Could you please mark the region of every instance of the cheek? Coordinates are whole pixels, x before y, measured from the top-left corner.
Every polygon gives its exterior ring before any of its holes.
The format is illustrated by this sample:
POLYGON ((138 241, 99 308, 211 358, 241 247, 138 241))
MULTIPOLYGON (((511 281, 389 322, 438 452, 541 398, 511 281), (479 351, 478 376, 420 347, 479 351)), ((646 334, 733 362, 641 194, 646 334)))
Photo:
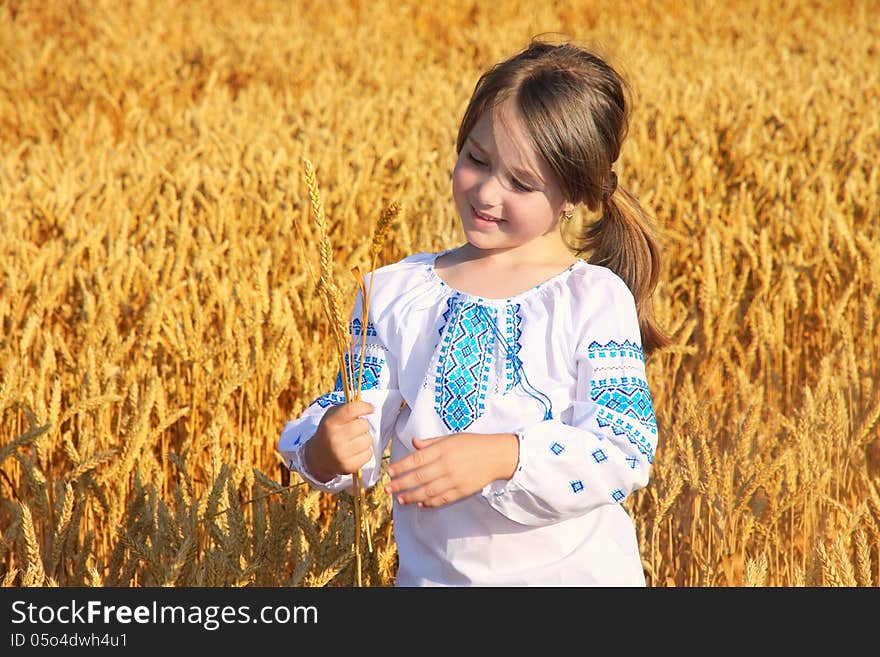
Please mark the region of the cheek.
POLYGON ((516 206, 516 208, 511 210, 511 217, 518 219, 525 219, 525 225, 528 230, 532 230, 542 232, 546 230, 548 225, 552 223, 554 216, 552 209, 546 201, 531 199, 516 206))
POLYGON ((452 178, 452 186, 453 196, 456 200, 460 200, 466 193, 469 188, 468 176, 466 170, 460 166, 457 165, 453 171, 452 178))

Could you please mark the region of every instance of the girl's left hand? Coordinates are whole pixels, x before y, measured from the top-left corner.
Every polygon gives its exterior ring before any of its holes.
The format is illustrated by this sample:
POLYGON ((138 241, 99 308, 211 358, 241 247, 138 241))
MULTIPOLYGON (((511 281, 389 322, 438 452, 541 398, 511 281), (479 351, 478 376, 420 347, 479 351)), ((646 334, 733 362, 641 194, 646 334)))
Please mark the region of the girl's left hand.
POLYGON ((512 477, 519 459, 519 441, 515 434, 491 434, 460 433, 429 439, 413 439, 413 445, 417 450, 387 468, 392 480, 384 489, 392 495, 399 494, 397 499, 400 504, 415 504, 426 507, 436 507, 451 503, 480 491, 489 483, 497 479, 508 479, 512 477))

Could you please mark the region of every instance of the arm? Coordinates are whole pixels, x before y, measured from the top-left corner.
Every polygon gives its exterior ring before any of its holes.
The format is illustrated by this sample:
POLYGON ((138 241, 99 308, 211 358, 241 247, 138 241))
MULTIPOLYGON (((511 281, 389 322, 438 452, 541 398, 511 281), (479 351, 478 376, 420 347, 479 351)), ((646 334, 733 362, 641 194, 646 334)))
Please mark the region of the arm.
MULTIPOLYGON (((366 332, 366 347, 363 368, 361 400, 371 405, 375 411, 362 417, 368 422, 373 442, 372 456, 362 469, 364 486, 372 486, 378 480, 382 455, 389 439, 391 430, 400 408, 401 397, 397 381, 397 367, 392 354, 386 349, 377 329, 371 320, 365 328, 361 326, 361 300, 359 295, 352 313, 351 327, 352 345, 345 359, 351 362, 357 375, 361 368, 361 337, 366 332)), ((345 403, 341 375, 337 375, 335 390, 319 397, 308 406, 299 418, 286 423, 279 440, 279 450, 289 469, 297 472, 316 489, 333 493, 352 489, 352 475, 309 469, 315 460, 309 453, 314 445, 307 446, 318 430, 322 420, 329 410, 345 403)))
POLYGON ((583 514, 601 505, 620 503, 632 492, 647 485, 653 461, 657 438, 657 431, 650 391, 647 382, 635 305, 631 293, 619 279, 609 279, 590 292, 602 298, 585 326, 576 351, 577 383, 570 418, 566 423, 557 418, 540 422, 521 430, 518 467, 511 479, 493 481, 481 493, 491 506, 514 521, 527 525, 542 525, 583 514))
POLYGON ((413 439, 415 451, 390 466, 387 471, 393 480, 384 488, 390 495, 397 495, 398 504, 415 504, 419 506, 434 507, 445 505, 478 492, 491 481, 499 479, 510 479, 516 470, 519 450, 519 438, 514 434, 492 434, 459 433, 430 439, 413 439))

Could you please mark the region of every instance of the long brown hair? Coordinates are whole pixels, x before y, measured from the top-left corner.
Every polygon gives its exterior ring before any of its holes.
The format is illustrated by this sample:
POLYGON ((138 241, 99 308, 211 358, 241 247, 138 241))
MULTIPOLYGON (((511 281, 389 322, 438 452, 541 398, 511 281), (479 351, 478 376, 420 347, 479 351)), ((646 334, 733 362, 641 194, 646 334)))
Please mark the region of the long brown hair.
POLYGON ((629 108, 626 97, 627 83, 605 60, 582 47, 569 43, 557 45, 535 39, 526 49, 494 66, 479 78, 461 123, 457 138, 457 153, 461 151, 469 134, 482 115, 507 100, 513 101, 537 149, 553 169, 565 197, 569 202, 585 204, 591 211, 602 210, 601 218, 585 227, 571 247, 578 255, 588 254, 591 263, 607 267, 623 279, 633 294, 638 314, 643 348, 646 354, 669 343, 654 317, 650 299, 659 278, 660 264, 659 244, 650 217, 635 196, 618 183, 612 168, 628 130, 629 108))

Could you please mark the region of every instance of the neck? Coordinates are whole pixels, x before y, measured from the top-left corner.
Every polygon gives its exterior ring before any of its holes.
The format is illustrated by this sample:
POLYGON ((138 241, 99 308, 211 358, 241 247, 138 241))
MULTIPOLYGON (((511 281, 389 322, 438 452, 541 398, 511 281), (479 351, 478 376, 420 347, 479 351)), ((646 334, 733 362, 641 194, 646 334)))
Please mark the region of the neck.
POLYGON ((485 263, 505 267, 539 265, 551 263, 570 262, 575 259, 569 248, 562 242, 561 238, 544 242, 539 238, 528 243, 514 247, 497 249, 481 249, 468 242, 459 248, 459 252, 462 257, 469 260, 480 260, 485 263))

